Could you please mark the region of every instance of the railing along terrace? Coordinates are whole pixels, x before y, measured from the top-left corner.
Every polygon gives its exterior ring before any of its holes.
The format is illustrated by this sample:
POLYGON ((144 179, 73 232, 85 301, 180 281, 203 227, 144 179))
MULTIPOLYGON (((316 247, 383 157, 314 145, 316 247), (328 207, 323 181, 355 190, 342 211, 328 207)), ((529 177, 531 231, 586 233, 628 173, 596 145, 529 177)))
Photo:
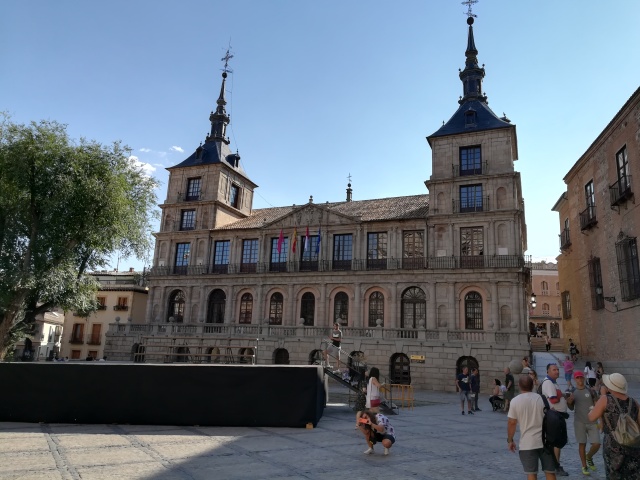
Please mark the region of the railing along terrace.
POLYGON ((489 195, 482 197, 475 197, 465 200, 453 199, 453 213, 466 213, 485 212, 490 211, 489 195))
POLYGON ((460 165, 456 164, 452 164, 452 171, 454 177, 462 176, 479 175, 488 173, 488 161, 482 161, 478 167, 472 167, 460 168, 460 165))
POLYGON ((560 238, 560 249, 562 250, 568 248, 571 244, 570 234, 570 230, 567 228, 563 229, 563 230, 559 236, 560 238))
MULTIPOLYGON (((182 338, 216 338, 223 337, 254 338, 261 336, 287 338, 311 338, 318 341, 318 345, 329 336, 332 327, 308 326, 298 326, 258 324, 212 324, 208 323, 188 324, 161 324, 157 323, 143 324, 110 324, 109 333, 126 334, 138 334, 155 336, 159 338, 176 336, 182 338)), ((469 343, 494 343, 505 344, 518 339, 519 332, 501 332, 478 330, 429 330, 422 328, 348 327, 341 327, 344 339, 355 338, 374 338, 392 340, 401 339, 450 343, 464 342, 469 343)))
POLYGON ((317 269, 313 270, 312 266, 298 261, 272 263, 266 262, 260 262, 248 264, 213 264, 178 266, 155 266, 150 269, 150 276, 185 275, 189 276, 200 275, 227 275, 295 273, 312 271, 325 272, 357 271, 396 270, 460 269, 477 268, 516 268, 531 267, 531 256, 513 255, 476 255, 474 256, 453 256, 410 258, 364 259, 342 260, 338 261, 326 260, 312 262, 317 269))

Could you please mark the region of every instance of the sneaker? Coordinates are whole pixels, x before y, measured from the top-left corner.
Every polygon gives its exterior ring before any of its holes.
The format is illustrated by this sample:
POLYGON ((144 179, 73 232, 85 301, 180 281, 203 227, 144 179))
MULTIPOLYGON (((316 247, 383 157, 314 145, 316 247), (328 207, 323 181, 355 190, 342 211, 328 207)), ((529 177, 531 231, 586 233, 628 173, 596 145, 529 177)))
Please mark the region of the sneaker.
POLYGON ((384 454, 385 456, 389 454, 389 448, 386 448, 385 446, 384 450, 384 454))
POLYGON ((461 415, 465 415, 465 412, 464 411, 460 412, 463 414, 461 415))
POLYGON ((473 415, 475 413, 473 411, 469 410, 468 413, 469 415, 473 415))
POLYGON ((590 472, 588 468, 586 467, 582 467, 582 471, 583 475, 590 476, 591 473, 590 472))
POLYGON ((569 476, 569 474, 564 470, 562 466, 558 466, 556 470, 556 476, 569 476))
POLYGON ((477 408, 476 407, 475 411, 481 411, 481 409, 477 408))
POLYGON ((369 455, 374 453, 374 450, 372 446, 371 448, 370 448, 365 451, 364 452, 365 455, 369 455))
POLYGON ((594 463, 592 457, 586 456, 586 461, 588 468, 592 470, 592 471, 596 471, 597 469, 597 468, 594 463))

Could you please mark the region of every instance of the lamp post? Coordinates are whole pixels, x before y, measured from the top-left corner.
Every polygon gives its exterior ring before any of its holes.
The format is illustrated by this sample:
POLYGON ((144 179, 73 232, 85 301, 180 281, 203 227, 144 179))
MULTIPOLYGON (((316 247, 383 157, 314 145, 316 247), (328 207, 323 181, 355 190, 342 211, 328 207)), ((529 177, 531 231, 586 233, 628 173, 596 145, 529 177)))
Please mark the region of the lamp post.
POLYGON ((537 305, 537 303, 536 294, 532 292, 530 300, 530 304, 532 309, 535 309, 537 305))

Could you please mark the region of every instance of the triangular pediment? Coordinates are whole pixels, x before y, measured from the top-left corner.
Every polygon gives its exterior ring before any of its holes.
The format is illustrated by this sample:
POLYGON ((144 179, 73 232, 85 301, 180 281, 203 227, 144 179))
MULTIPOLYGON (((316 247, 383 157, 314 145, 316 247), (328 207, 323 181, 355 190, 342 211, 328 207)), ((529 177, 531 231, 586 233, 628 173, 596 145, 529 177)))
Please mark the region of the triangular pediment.
POLYGON ((295 208, 291 211, 262 226, 262 228, 269 228, 274 226, 278 226, 283 228, 288 227, 292 228, 297 227, 298 229, 308 227, 346 225, 361 222, 361 216, 352 216, 333 211, 330 207, 311 203, 306 204, 295 208))

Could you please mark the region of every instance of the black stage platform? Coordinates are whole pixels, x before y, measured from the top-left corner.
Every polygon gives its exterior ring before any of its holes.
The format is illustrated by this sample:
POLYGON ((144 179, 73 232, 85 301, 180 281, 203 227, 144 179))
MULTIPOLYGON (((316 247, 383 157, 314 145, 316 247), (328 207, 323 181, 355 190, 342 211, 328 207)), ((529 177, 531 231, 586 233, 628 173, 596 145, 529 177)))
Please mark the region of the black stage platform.
POLYGON ((44 362, 40 363, 0 363, 0 421, 25 422, 104 424, 145 424, 170 425, 304 427, 311 422, 315 427, 323 413, 325 401, 322 366, 246 365, 134 364, 99 362, 44 362))

